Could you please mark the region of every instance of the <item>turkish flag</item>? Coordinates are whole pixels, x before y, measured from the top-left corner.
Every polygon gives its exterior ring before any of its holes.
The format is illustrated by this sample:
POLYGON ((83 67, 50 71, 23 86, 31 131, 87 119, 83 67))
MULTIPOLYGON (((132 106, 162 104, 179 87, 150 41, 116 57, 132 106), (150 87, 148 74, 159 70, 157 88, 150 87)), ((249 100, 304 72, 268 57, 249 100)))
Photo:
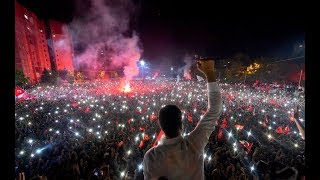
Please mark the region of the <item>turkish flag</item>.
POLYGON ((149 140, 150 139, 148 135, 146 134, 144 134, 143 140, 149 140))
POLYGON ((164 133, 161 129, 156 138, 156 139, 153 144, 153 147, 157 145, 158 141, 160 141, 160 140, 164 134, 164 133))
POLYGON ((78 104, 79 103, 75 102, 71 105, 74 107, 78 106, 78 104))
POLYGON ((250 151, 253 144, 252 142, 248 142, 244 140, 243 141, 239 141, 242 146, 246 148, 247 151, 250 151))
POLYGON ((118 143, 118 147, 121 147, 124 143, 125 142, 121 141, 118 143))
POLYGON ((245 127, 243 125, 237 124, 235 125, 236 129, 239 129, 241 130, 245 127))
POLYGON ((221 125, 221 128, 228 128, 229 126, 227 122, 226 118, 224 118, 221 125))
POLYGON ((290 131, 289 125, 287 125, 284 129, 283 133, 284 132, 285 133, 289 133, 290 131))
POLYGON ((187 114, 187 118, 189 122, 193 122, 192 114, 188 112, 187 114))
POLYGON ((26 91, 22 89, 23 88, 17 87, 15 89, 15 95, 16 97, 21 95, 26 91))
POLYGON ((152 121, 156 119, 157 118, 156 115, 152 114, 150 116, 150 120, 152 121))
POLYGON ((139 144, 139 148, 142 148, 144 144, 144 141, 142 139, 139 144))
POLYGON ((278 126, 276 130, 277 133, 283 133, 282 126, 278 126))
POLYGON ((267 126, 265 122, 263 122, 262 126, 265 128, 267 126))
POLYGON ((142 127, 140 127, 139 130, 141 131, 145 131, 146 129, 142 127))

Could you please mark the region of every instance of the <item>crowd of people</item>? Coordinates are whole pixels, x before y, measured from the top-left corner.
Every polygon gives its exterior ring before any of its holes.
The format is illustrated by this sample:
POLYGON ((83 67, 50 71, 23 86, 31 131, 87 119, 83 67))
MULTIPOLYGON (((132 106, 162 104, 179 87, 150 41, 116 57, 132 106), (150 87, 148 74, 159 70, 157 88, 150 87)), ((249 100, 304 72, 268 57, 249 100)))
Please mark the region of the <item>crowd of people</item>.
MULTIPOLYGON (((34 179, 42 177, 49 179, 143 179, 143 157, 146 151, 156 144, 161 137, 161 133, 157 121, 159 109, 168 104, 175 104, 183 111, 184 137, 193 129, 206 111, 207 104, 206 85, 204 81, 177 81, 166 79, 132 81, 130 85, 130 91, 124 92, 120 82, 115 80, 103 81, 95 81, 55 86, 41 85, 26 90, 33 98, 16 101, 16 128, 15 132, 16 138, 16 174, 18 178, 34 179)), ((305 176, 304 169, 304 138, 296 126, 295 119, 304 124, 304 92, 296 92, 285 85, 281 85, 256 83, 251 85, 239 83, 227 83, 219 82, 223 100, 223 113, 215 130, 212 134, 204 151, 206 179, 269 179, 295 177, 300 178, 305 176)))

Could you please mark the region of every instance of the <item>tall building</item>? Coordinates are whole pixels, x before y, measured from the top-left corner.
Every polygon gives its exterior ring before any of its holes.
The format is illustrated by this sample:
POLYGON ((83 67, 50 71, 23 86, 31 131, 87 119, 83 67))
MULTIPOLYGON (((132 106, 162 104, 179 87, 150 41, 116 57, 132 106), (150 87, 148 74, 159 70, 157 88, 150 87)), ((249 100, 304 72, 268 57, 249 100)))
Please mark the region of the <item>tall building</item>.
POLYGON ((69 36, 68 30, 63 23, 56 21, 50 20, 49 25, 50 23, 51 36, 53 47, 55 58, 56 66, 57 70, 63 70, 65 69, 72 72, 74 71, 73 60, 73 54, 72 49, 71 40, 69 36))
POLYGON ((15 65, 16 69, 22 70, 25 75, 30 78, 31 82, 35 83, 39 82, 42 73, 44 69, 51 70, 63 70, 65 69, 72 72, 74 71, 73 62, 73 55, 71 43, 67 27, 66 29, 63 23, 51 20, 47 23, 43 20, 38 18, 35 14, 24 7, 15 0, 15 65))
POLYGON ((22 70, 25 75, 30 78, 31 82, 38 82, 42 73, 43 69, 51 69, 50 58, 49 59, 48 48, 45 33, 45 26, 43 20, 39 20, 35 14, 24 7, 15 0, 15 65, 16 69, 22 70))

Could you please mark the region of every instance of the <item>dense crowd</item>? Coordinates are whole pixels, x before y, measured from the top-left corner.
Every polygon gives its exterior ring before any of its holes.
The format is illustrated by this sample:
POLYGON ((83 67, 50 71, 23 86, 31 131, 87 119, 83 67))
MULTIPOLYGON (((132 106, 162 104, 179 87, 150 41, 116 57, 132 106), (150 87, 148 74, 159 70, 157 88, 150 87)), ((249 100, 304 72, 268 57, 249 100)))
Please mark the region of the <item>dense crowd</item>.
MULTIPOLYGON (((131 81, 130 92, 124 92, 119 81, 95 81, 55 86, 38 86, 25 90, 34 98, 16 101, 15 123, 16 147, 16 175, 28 179, 44 176, 51 179, 143 179, 143 168, 142 164, 144 153, 154 145, 161 134, 157 121, 158 110, 166 104, 176 104, 183 112, 184 136, 191 132, 206 111, 207 104, 206 83, 202 81, 176 81, 165 79, 156 80, 131 81)), ((294 109, 299 105, 298 115, 300 123, 304 124, 304 93, 295 91, 295 86, 268 84, 260 84, 246 85, 239 83, 219 83, 222 92, 223 102, 223 113, 215 130, 212 134, 204 151, 205 165, 204 164, 206 179, 272 179, 280 177, 286 178, 294 174, 298 177, 304 177, 304 142, 293 120, 294 109)))

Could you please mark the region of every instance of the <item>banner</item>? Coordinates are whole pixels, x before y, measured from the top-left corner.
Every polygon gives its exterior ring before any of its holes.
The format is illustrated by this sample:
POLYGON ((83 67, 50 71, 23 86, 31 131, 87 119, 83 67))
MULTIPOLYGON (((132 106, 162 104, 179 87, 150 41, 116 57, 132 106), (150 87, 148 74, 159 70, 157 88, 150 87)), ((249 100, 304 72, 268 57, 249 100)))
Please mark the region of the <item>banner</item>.
POLYGON ((164 137, 164 133, 161 129, 156 138, 156 139, 153 144, 153 147, 157 145, 158 141, 160 141, 162 137, 163 135, 164 137))
POLYGON ((24 95, 25 90, 21 89, 23 88, 17 87, 15 89, 15 97, 18 98, 22 97, 23 93, 24 95))

